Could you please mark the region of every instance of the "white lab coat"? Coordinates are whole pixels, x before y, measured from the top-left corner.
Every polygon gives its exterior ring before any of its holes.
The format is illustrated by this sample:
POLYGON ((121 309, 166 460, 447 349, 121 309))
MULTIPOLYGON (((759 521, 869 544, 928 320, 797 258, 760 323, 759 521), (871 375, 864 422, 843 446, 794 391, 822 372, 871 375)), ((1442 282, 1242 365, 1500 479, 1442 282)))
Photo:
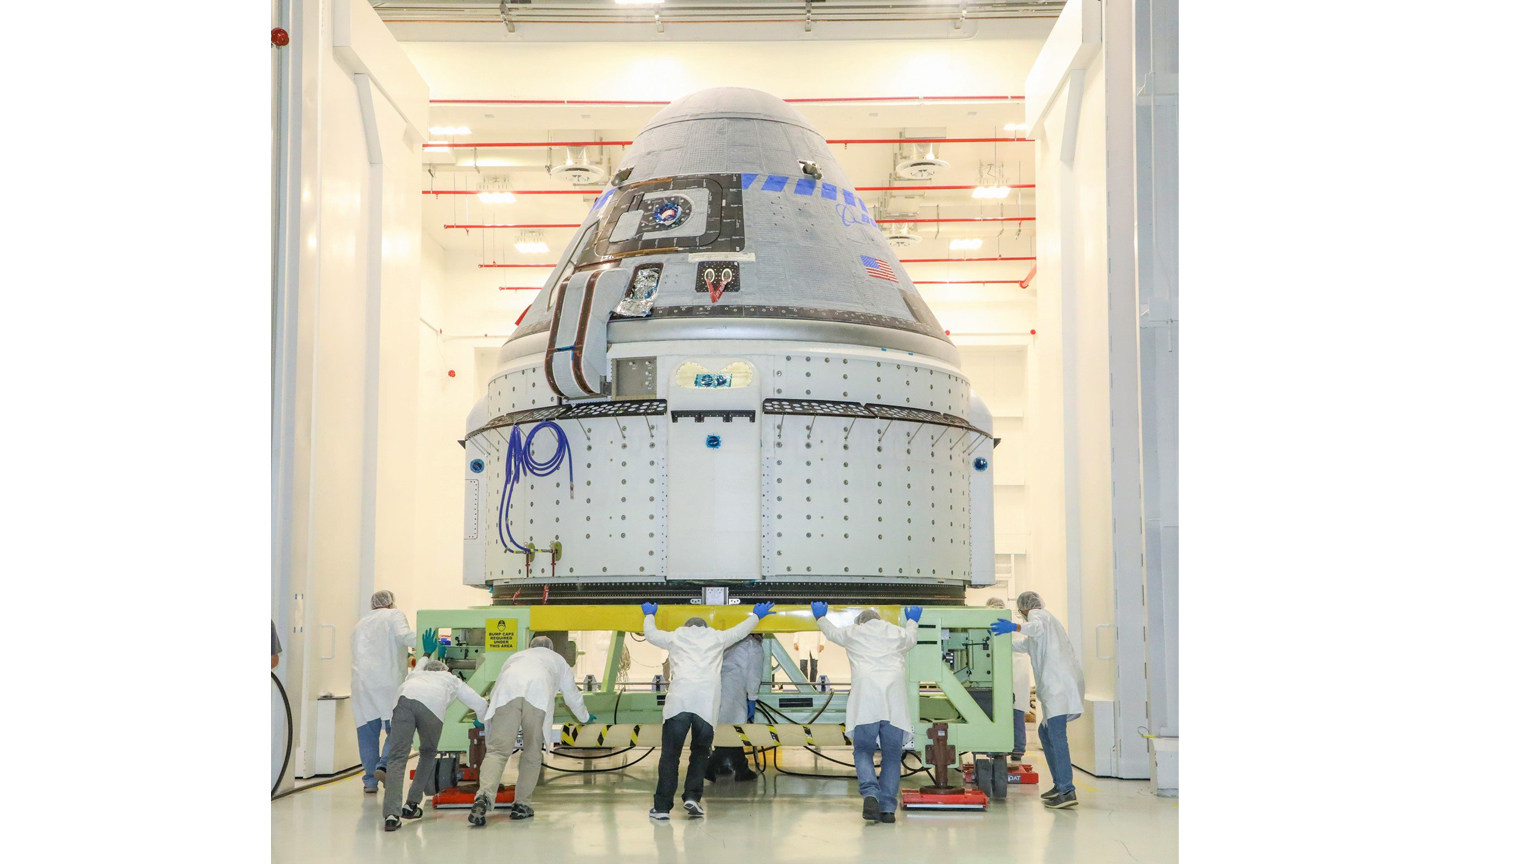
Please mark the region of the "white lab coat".
POLYGON ((445 720, 447 707, 455 700, 460 701, 474 711, 483 720, 487 715, 487 701, 450 671, 439 670, 427 671, 418 667, 407 675, 398 692, 398 698, 410 698, 427 707, 440 720, 445 720))
POLYGON ((879 619, 844 627, 836 627, 825 616, 817 620, 817 625, 830 641, 845 648, 851 666, 852 690, 846 706, 845 725, 850 731, 856 726, 884 721, 911 734, 913 729, 907 690, 905 654, 916 645, 918 622, 908 620, 903 628, 879 619))
POLYGON ((1040 703, 1042 719, 1065 715, 1082 715, 1085 683, 1081 667, 1067 633, 1062 624, 1044 609, 1031 610, 1012 643, 1014 653, 1029 653, 1035 683, 1036 695, 1040 703))
POLYGON ((585 705, 571 668, 560 654, 547 648, 533 647, 513 653, 502 665, 488 699, 490 709, 481 716, 482 721, 488 723, 496 710, 517 698, 524 698, 528 705, 544 712, 546 722, 553 722, 554 695, 558 691, 579 722, 585 723, 591 714, 585 705))
POLYGON ((764 653, 762 642, 749 636, 728 647, 723 655, 721 678, 721 701, 718 714, 718 723, 733 725, 747 723, 747 702, 756 700, 758 691, 761 685, 764 653))
POLYGON ((356 725, 360 726, 377 719, 390 719, 397 698, 397 692, 407 674, 408 652, 416 642, 416 636, 405 614, 398 609, 383 608, 373 610, 359 620, 352 635, 351 701, 356 725))
POLYGON ((643 624, 644 636, 650 643, 669 651, 671 677, 663 709, 663 721, 684 712, 691 712, 712 726, 716 725, 721 696, 721 671, 724 650, 751 633, 760 619, 755 614, 749 613, 746 619, 734 627, 721 631, 709 627, 685 626, 669 632, 656 629, 654 615, 646 615, 643 624))

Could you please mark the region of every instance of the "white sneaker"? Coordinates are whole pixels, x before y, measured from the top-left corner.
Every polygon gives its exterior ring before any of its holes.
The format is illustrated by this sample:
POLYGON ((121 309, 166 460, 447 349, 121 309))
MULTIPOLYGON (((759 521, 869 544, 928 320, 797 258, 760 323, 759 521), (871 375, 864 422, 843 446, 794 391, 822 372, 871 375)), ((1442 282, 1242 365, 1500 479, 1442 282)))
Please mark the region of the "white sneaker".
POLYGON ((669 813, 664 811, 659 811, 653 808, 649 812, 649 816, 652 820, 661 821, 669 821, 670 817, 669 813))
POLYGON ((688 813, 690 817, 701 817, 705 815, 705 812, 699 803, 695 801, 688 801, 684 800, 683 807, 688 813))

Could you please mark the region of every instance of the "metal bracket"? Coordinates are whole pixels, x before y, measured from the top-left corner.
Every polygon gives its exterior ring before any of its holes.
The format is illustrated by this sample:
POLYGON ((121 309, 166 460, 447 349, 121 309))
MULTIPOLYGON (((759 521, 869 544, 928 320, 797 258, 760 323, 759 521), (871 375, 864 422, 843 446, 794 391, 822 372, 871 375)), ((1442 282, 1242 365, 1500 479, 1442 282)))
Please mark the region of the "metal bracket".
POLYGON ((671 419, 674 424, 681 418, 691 418, 697 423, 701 423, 707 418, 719 418, 729 423, 735 418, 744 418, 754 423, 757 412, 752 409, 717 409, 715 410, 675 410, 671 412, 671 419))

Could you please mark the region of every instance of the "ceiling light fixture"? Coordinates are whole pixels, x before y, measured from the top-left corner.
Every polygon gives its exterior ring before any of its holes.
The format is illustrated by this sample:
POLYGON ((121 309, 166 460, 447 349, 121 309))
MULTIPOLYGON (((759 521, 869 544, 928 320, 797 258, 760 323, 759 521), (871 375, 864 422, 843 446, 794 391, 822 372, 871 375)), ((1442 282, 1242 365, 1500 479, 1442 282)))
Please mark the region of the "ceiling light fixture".
POLYGON ((1006 198, 1009 194, 1011 190, 1007 185, 1002 186, 978 186, 974 188, 971 197, 974 199, 999 199, 1006 198))
POLYGON ((983 241, 979 238, 960 238, 951 240, 949 246, 950 250, 965 250, 967 251, 980 249, 983 241))
POLYGON ((1027 126, 1023 123, 1008 123, 1003 126, 1004 131, 1025 131, 1027 126))
POLYGON ((518 242, 513 245, 520 254, 546 254, 549 250, 547 244, 541 239, 541 235, 537 233, 524 233, 518 242))
POLYGON ((513 193, 509 191, 481 191, 477 196, 480 201, 492 204, 511 204, 515 203, 517 199, 513 193))

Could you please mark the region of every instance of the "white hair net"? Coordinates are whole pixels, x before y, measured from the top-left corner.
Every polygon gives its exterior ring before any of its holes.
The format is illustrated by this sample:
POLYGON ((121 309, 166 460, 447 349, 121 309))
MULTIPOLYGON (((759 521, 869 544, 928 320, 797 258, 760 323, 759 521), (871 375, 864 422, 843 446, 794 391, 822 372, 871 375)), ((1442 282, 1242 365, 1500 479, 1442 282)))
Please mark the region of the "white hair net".
POLYGON ((393 605, 395 601, 393 593, 387 590, 381 590, 373 593, 371 600, 371 608, 376 609, 388 607, 393 605))
POLYGON ((693 627, 695 626, 700 627, 707 627, 708 623, 703 618, 697 617, 692 617, 686 621, 684 626, 693 627))
POLYGON ((860 624, 880 618, 880 613, 875 609, 870 608, 862 611, 857 617, 855 623, 860 624))
POLYGON ((1026 612, 1030 610, 1043 608, 1043 603, 1038 593, 1031 591, 1025 591, 1019 595, 1017 602, 1020 612, 1026 612))
POLYGON ((541 635, 530 640, 529 647, 536 648, 554 649, 554 642, 550 637, 541 635))
POLYGON ((432 659, 421 664, 421 669, 425 671, 448 671, 447 665, 440 660, 432 659))
POLYGON ((987 600, 985 604, 986 608, 1007 609, 1006 603, 1001 597, 992 597, 987 600))

